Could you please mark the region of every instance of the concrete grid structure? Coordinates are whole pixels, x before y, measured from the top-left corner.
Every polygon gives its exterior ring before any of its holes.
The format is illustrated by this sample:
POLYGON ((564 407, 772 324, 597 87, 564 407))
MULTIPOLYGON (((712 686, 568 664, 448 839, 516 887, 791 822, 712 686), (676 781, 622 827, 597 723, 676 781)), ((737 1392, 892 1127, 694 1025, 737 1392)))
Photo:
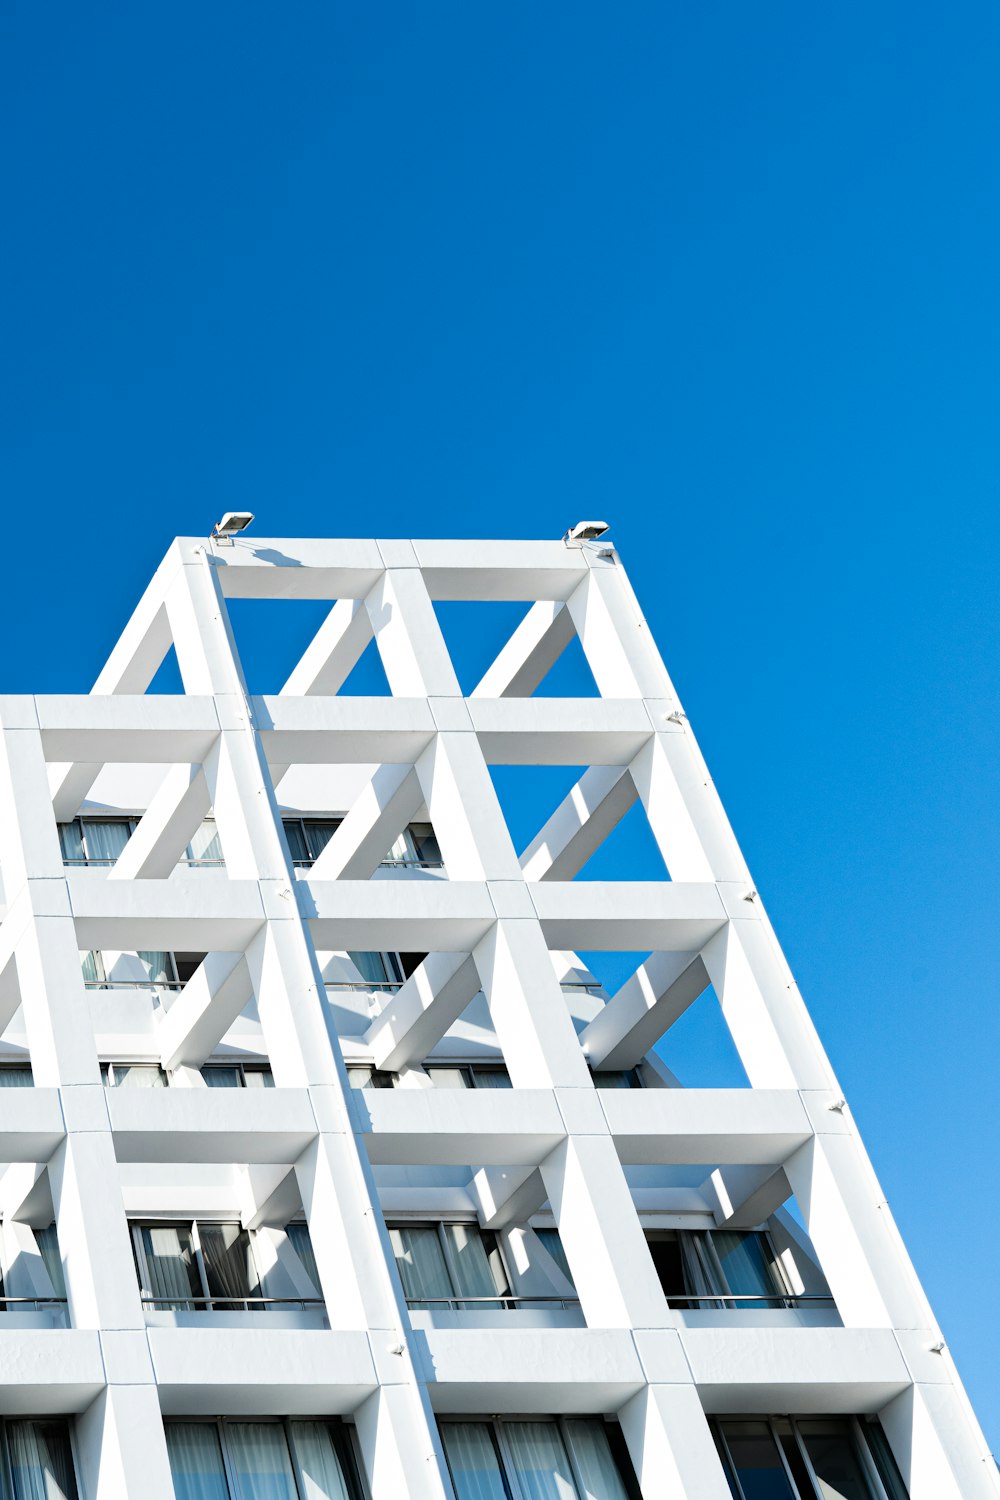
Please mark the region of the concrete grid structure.
POLYGON ((230 545, 180 538, 170 548, 90 695, 0 699, 1 1081, 34 1084, 0 1091, 0 1177, 5 1311, 0 1320, 0 1481, 21 1496, 210 1497, 587 1497, 871 1496, 878 1500, 976 1500, 1000 1493, 988 1450, 617 555, 610 547, 541 542, 238 539, 230 545), (331 610, 279 695, 251 696, 234 642, 226 600, 329 599, 331 610), (692 1003, 719 1007, 750 1081, 745 1089, 683 1088, 651 1050, 692 1003), (439 600, 524 601, 525 617, 472 694, 462 694, 433 605, 439 600), (489 766, 587 768, 525 851, 512 843, 489 766), (638 801, 666 866, 660 882, 573 879, 638 801), (532 695, 574 637, 583 648, 598 694, 574 699, 532 695), (578 954, 606 950, 650 955, 616 993, 607 995, 578 954), (337 695, 367 648, 380 655, 390 696, 337 695), (145 691, 173 646, 184 695, 145 691))

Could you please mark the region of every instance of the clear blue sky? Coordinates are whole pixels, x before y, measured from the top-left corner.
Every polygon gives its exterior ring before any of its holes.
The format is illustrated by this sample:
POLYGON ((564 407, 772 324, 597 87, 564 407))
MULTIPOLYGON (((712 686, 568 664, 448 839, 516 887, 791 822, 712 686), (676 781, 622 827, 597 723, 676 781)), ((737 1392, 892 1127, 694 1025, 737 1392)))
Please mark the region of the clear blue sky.
POLYGON ((11 0, 0 23, 3 560, 0 683, 6 692, 85 690, 172 534, 204 532, 225 507, 252 508, 262 534, 559 534, 580 516, 606 514, 987 1430, 1000 1446, 997 1295, 997 655, 1000 11, 992 4, 440 5, 41 5, 11 0))

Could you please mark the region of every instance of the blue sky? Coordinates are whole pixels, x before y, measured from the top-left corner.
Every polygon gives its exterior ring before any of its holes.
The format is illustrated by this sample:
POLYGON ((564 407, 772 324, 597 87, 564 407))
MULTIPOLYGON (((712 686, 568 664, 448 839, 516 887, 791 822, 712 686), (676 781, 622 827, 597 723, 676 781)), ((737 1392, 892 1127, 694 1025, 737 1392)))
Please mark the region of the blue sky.
POLYGON ((986 3, 860 5, 420 5, 33 5, 13 0, 0 22, 3 236, 0 460, 6 547, 0 595, 4 692, 86 690, 171 535, 203 532, 229 506, 256 510, 261 534, 555 536, 583 515, 606 515, 985 1426, 1000 1444, 1000 1385, 996 1373, 998 837, 996 559, 1000 221, 997 192, 1000 11, 986 3))

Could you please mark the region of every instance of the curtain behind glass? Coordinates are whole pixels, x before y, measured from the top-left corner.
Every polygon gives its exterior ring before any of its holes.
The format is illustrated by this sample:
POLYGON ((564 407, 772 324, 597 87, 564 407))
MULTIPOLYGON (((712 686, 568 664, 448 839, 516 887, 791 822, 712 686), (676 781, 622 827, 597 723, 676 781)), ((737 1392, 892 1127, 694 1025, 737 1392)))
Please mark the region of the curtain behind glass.
POLYGON ((436 1229, 412 1227, 390 1229, 389 1235, 406 1299, 411 1305, 422 1306, 421 1298, 451 1298, 454 1294, 440 1241, 436 1229))
POLYGON ((307 821, 304 826, 306 843, 308 848, 308 857, 315 862, 331 840, 339 825, 339 821, 335 822, 315 822, 307 821))
POLYGON ((711 1299, 724 1290, 713 1258, 707 1234, 700 1231, 680 1231, 679 1235, 686 1294, 701 1299, 697 1304, 688 1304, 702 1309, 725 1307, 725 1303, 711 1299))
POLYGON ((63 1270, 57 1236, 56 1225, 53 1223, 43 1228, 35 1229, 34 1234, 44 1266, 51 1282, 55 1296, 65 1298, 66 1292, 63 1270))
POLYGON ((750 1422, 726 1421, 719 1424, 725 1435, 732 1461, 746 1500, 797 1500, 786 1476, 782 1461, 768 1424, 762 1421, 750 1422))
POLYGON ((390 979, 382 954, 378 952, 349 952, 348 956, 352 961, 365 982, 369 984, 381 985, 390 979))
POLYGON ((213 1298, 236 1300, 258 1294, 258 1282, 248 1233, 237 1223, 217 1224, 199 1223, 199 1234, 210 1294, 213 1298))
POLYGON ((477 1089, 501 1089, 508 1090, 512 1088, 511 1079, 505 1069, 496 1067, 473 1067, 474 1084, 477 1089))
POLYGON ((85 986, 96 987, 101 981, 102 977, 99 972, 97 952, 89 951, 80 953, 82 975, 85 986))
POLYGON ((458 1500, 507 1500, 507 1493, 488 1424, 475 1422, 463 1423, 442 1423, 440 1430, 458 1500))
POLYGON ((237 1088, 241 1086, 240 1070, 234 1066, 210 1065, 204 1067, 201 1071, 201 1075, 207 1087, 212 1088, 237 1088))
POLYGON ((304 1484, 304 1500, 350 1500, 350 1495, 329 1427, 319 1422, 298 1421, 291 1424, 291 1441, 304 1484))
POLYGON ((11 1464, 15 1500, 78 1500, 67 1429, 64 1423, 23 1421, 8 1423, 6 1428, 11 1464))
MULTIPOLYGON (((506 1279, 502 1287, 497 1282, 481 1235, 477 1226, 465 1224, 444 1225, 444 1232, 451 1254, 451 1267, 457 1295, 477 1298, 492 1297, 499 1291, 507 1291, 506 1279)), ((484 1307, 502 1310, 503 1302, 484 1303, 480 1301, 468 1305, 474 1309, 484 1307)))
POLYGON ((165 1424, 165 1434, 176 1500, 230 1500, 216 1427, 210 1424, 170 1422, 165 1424))
POLYGON ((533 1232, 571 1286, 575 1289, 575 1285, 564 1248, 558 1230, 554 1228, 539 1228, 533 1232))
POLYGON ((202 862, 223 862, 223 855, 215 821, 206 821, 197 830, 186 850, 186 859, 202 862))
POLYGON ((63 860, 75 864, 82 864, 86 859, 79 822, 74 821, 66 824, 59 824, 58 829, 63 860))
POLYGON ((84 826, 84 836, 88 864, 113 865, 124 850, 130 836, 130 825, 125 822, 114 822, 88 821, 84 826))
POLYGON ((283 826, 292 862, 298 864, 304 864, 308 862, 309 858, 308 850, 302 828, 299 820, 288 820, 283 826))
POLYGON ((578 1491, 573 1480, 571 1466, 557 1426, 552 1422, 510 1422, 503 1426, 512 1454, 518 1479, 526 1500, 578 1500, 578 1491))
POLYGON ((285 1233, 292 1248, 313 1285, 317 1297, 321 1297, 320 1281, 314 1252, 308 1228, 305 1223, 291 1223, 285 1226, 285 1233))
MULTIPOLYGON (((712 1241, 727 1282, 730 1292, 765 1297, 776 1292, 775 1282, 769 1267, 761 1236, 754 1232, 716 1230, 712 1232, 712 1241)), ((784 1304, 780 1298, 765 1302, 729 1303, 731 1307, 752 1309, 763 1307, 779 1308, 784 1304)))
POLYGON ((229 1456, 237 1476, 240 1500, 298 1500, 293 1470, 283 1429, 276 1423, 240 1422, 226 1425, 226 1431, 229 1456))
POLYGON ((148 980, 152 984, 167 984, 173 981, 173 972, 169 953, 165 951, 144 951, 136 953, 138 958, 144 966, 148 980))
POLYGON ((564 1427, 567 1442, 583 1485, 582 1500, 628 1500, 628 1495, 613 1455, 604 1423, 596 1420, 571 1419, 565 1422, 564 1427))
POLYGON ((0 1066, 0 1087, 33 1087, 33 1077, 30 1065, 15 1065, 13 1066, 0 1066))
POLYGON ((112 1068, 113 1087, 154 1089, 167 1087, 167 1080, 165 1074, 157 1065, 142 1064, 134 1065, 115 1063, 112 1068))
POLYGON ((140 1258, 142 1290, 143 1295, 156 1299, 157 1310, 179 1310, 185 1307, 185 1302, 172 1300, 201 1298, 202 1292, 194 1256, 191 1233, 185 1224, 157 1227, 141 1226, 138 1231, 142 1254, 140 1258))

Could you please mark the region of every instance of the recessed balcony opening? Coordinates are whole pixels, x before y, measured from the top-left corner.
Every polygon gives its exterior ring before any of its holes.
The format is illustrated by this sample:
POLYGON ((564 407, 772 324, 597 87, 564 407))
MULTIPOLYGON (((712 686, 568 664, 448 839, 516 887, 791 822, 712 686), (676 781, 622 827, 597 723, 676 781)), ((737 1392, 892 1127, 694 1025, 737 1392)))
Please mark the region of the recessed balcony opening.
POLYGON ((272 1500, 365 1500, 354 1428, 343 1421, 263 1418, 250 1421, 220 1418, 166 1419, 164 1428, 176 1500, 272 1500))
MULTIPOLYGON (((57 825, 64 865, 69 868, 114 868, 141 821, 142 811, 127 815, 109 816, 85 814, 57 825)), ((192 833, 189 841, 175 865, 175 869, 225 869, 225 863, 220 836, 214 819, 210 818, 202 821, 192 833)))
POLYGON ((709 1312, 760 1312, 797 1309, 835 1315, 835 1304, 829 1291, 805 1290, 820 1285, 818 1266, 810 1261, 804 1245, 794 1243, 779 1223, 772 1229, 646 1229, 646 1241, 668 1306, 686 1313, 709 1312))
POLYGON ((491 1418, 439 1418, 439 1428, 457 1500, 499 1500, 503 1497, 557 1497, 561 1500, 640 1500, 640 1492, 619 1425, 599 1417, 571 1417, 491 1418))
POLYGON ((283 1226, 249 1230, 237 1219, 206 1216, 130 1219, 132 1246, 143 1307, 150 1321, 164 1322, 160 1314, 184 1314, 299 1313, 312 1315, 306 1326, 325 1326, 325 1312, 311 1240, 306 1222, 291 1221, 283 1226))
MULTIPOLYGON (((37 1168, 33 1186, 0 1225, 0 1330, 62 1328, 70 1327, 65 1279, 47 1172, 37 1168)), ((23 1174, 23 1166, 19 1164, 14 1170, 23 1174)))
MULTIPOLYGON (((445 868, 437 838, 429 820, 419 820, 408 823, 386 848, 369 874, 383 878, 387 875, 421 872, 443 875, 445 868)), ((282 817, 282 824, 293 868, 304 872, 315 871, 315 878, 323 878, 325 862, 322 857, 344 821, 343 815, 312 815, 294 816, 285 812, 282 817)), ((341 878, 339 864, 335 878, 341 878)))
POLYGON ((877 1417, 753 1417, 715 1418, 710 1424, 734 1500, 828 1500, 839 1496, 846 1500, 908 1500, 906 1487, 877 1417))

